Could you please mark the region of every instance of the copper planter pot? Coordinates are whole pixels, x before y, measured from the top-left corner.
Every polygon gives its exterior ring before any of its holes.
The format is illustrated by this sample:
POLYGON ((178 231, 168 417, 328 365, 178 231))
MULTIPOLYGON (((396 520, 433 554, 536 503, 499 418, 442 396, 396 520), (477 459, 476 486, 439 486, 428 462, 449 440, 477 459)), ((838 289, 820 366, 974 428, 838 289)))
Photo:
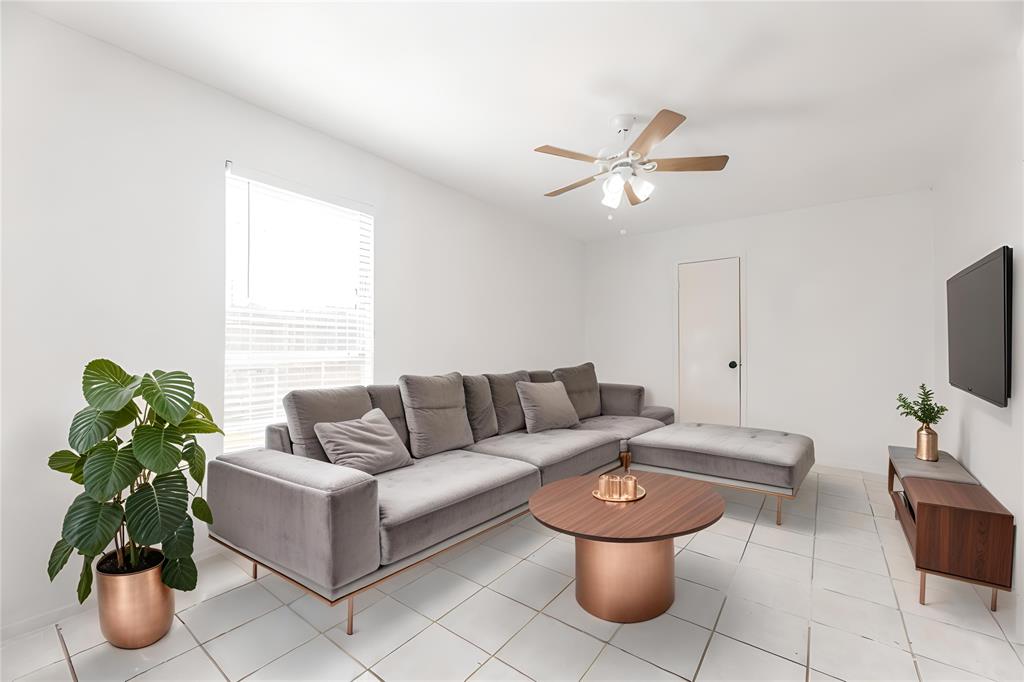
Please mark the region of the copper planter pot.
POLYGON ((938 434, 927 424, 922 423, 921 427, 917 430, 916 453, 916 458, 925 461, 933 462, 938 461, 938 434))
POLYGON ((162 582, 161 563, 150 568, 133 573, 113 574, 96 571, 96 584, 101 632, 111 645, 125 649, 139 649, 160 640, 170 629, 174 614, 174 592, 162 582))

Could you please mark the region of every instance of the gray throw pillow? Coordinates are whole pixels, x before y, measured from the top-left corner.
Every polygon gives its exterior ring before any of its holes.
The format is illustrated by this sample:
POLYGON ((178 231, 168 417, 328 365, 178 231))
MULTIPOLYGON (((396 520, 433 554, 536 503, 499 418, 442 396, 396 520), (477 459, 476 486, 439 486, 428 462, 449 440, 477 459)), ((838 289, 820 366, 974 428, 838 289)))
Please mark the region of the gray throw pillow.
POLYGON ((474 439, 476 442, 498 434, 498 426, 489 383, 486 377, 482 375, 463 376, 463 382, 466 400, 467 413, 474 439))
POLYGON ((580 419, 601 416, 601 405, 599 385, 597 380, 595 368, 593 363, 588 362, 575 367, 554 369, 552 373, 555 380, 563 382, 567 393, 580 419))
POLYGON ((525 429, 525 419, 520 400, 515 384, 520 381, 529 382, 530 378, 528 371, 523 370, 505 374, 484 374, 490 385, 493 404, 495 411, 499 435, 525 429))
POLYGON ((310 458, 330 461, 316 435, 314 428, 316 423, 343 421, 358 419, 374 407, 364 386, 348 386, 338 388, 293 390, 284 396, 283 406, 295 452, 310 458))
POLYGON ((473 444, 474 440, 467 413, 462 374, 454 372, 440 376, 421 376, 403 375, 398 380, 404 405, 412 455, 419 458, 450 450, 456 450, 473 444))
POLYGON ((526 428, 529 434, 559 428, 570 428, 579 424, 578 415, 561 381, 540 383, 518 382, 516 386, 521 402, 525 417, 526 428))
POLYGON ((314 431, 331 462, 338 465, 350 467, 372 475, 413 464, 413 460, 391 422, 381 409, 373 408, 360 419, 337 422, 322 422, 314 425, 314 431))

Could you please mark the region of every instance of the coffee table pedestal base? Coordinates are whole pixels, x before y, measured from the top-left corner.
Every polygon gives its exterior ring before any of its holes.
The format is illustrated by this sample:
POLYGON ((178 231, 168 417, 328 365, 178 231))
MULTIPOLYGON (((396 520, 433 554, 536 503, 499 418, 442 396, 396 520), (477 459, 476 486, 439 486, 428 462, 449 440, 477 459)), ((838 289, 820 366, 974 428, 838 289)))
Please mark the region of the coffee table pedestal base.
POLYGON ((629 623, 650 620, 665 612, 674 603, 674 547, 672 539, 644 542, 606 542, 583 539, 576 537, 576 599, 583 608, 596 617, 612 622, 629 623))

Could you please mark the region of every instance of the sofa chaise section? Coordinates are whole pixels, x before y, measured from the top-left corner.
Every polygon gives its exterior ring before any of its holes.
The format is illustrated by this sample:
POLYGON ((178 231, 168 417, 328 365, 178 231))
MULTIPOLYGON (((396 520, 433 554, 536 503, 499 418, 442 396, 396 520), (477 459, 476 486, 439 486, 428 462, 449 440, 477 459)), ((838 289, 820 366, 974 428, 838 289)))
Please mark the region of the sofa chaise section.
POLYGON ((629 445, 633 463, 694 474, 714 482, 754 489, 777 497, 776 522, 781 525, 781 500, 794 497, 814 462, 814 444, 809 437, 795 433, 745 427, 698 423, 677 423, 630 438, 629 445))

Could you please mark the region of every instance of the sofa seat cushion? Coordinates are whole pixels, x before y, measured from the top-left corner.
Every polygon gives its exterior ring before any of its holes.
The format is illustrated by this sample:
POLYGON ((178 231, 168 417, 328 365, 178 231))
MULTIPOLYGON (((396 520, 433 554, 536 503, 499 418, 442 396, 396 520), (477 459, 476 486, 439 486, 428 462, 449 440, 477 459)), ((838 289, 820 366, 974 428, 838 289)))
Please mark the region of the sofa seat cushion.
POLYGON ((530 495, 540 486, 540 476, 537 468, 521 461, 459 450, 454 450, 417 460, 413 465, 377 475, 380 525, 381 563, 386 566, 526 503, 530 495))
POLYGON ((526 462, 540 469, 542 482, 546 484, 561 479, 586 473, 617 460, 619 449, 619 438, 615 434, 598 431, 583 431, 575 429, 554 429, 532 434, 522 431, 504 434, 483 440, 467 448, 471 451, 526 462))
POLYGON ((661 467, 733 480, 779 487, 795 491, 814 463, 814 448, 812 439, 799 434, 761 429, 698 423, 679 423, 654 430, 630 439, 629 446, 635 463, 661 467))
POLYGON ((628 439, 656 429, 665 427, 664 423, 656 419, 637 416, 625 416, 603 415, 582 420, 576 428, 580 430, 588 430, 605 432, 613 434, 622 439, 628 439))

